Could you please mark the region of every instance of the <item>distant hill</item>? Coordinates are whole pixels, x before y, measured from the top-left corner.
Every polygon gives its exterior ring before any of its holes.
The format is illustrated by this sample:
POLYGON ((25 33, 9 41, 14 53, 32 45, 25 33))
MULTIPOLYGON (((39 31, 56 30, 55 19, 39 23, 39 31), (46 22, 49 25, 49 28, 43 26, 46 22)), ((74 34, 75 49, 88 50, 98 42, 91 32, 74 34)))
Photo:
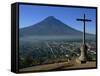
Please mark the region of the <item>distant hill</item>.
MULTIPOLYGON (((23 28, 20 29, 19 33, 20 37, 27 36, 38 36, 36 35, 41 36, 80 36, 81 35, 82 37, 82 32, 70 27, 71 26, 69 26, 65 24, 59 20, 52 16, 50 16, 46 18, 40 22, 31 26, 23 28)), ((89 35, 93 35, 91 34, 86 34, 89 35)))

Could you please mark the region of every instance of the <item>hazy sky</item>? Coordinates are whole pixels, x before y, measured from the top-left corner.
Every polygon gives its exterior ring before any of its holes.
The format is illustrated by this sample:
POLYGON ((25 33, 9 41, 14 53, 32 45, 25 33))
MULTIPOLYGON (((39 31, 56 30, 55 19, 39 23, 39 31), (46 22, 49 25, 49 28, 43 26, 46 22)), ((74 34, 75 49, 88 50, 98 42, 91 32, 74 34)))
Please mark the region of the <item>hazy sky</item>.
POLYGON ((28 5, 27 5, 20 5, 19 14, 19 24, 20 28, 27 27, 35 24, 43 20, 47 17, 49 16, 53 16, 66 24, 73 28, 78 29, 76 30, 81 30, 82 32, 82 28, 83 22, 76 21, 77 18, 83 18, 83 15, 86 14, 86 18, 90 19, 93 21, 91 22, 87 22, 86 25, 86 32, 95 34, 96 28, 96 21, 95 23, 96 19, 95 20, 96 16, 96 10, 94 9, 81 8, 61 7, 45 6, 28 5))

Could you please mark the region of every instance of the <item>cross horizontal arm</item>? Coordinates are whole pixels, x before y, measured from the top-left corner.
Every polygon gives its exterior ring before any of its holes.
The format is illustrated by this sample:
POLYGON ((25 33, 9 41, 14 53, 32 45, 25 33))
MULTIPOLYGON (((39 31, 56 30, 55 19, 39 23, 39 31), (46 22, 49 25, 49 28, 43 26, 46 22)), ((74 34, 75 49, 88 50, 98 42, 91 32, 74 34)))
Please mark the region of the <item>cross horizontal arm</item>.
POLYGON ((88 22, 93 20, 85 19, 77 19, 77 21, 85 21, 88 22))
POLYGON ((84 19, 75 19, 78 21, 84 21, 84 19))
POLYGON ((85 21, 91 21, 93 20, 85 19, 85 21))

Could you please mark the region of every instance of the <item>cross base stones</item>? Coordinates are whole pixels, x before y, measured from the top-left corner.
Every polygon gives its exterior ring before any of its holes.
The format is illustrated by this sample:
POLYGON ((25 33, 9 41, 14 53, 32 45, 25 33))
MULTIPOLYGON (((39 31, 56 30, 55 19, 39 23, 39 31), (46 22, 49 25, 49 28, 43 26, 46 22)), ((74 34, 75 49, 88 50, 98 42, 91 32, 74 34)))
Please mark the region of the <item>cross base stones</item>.
POLYGON ((80 64, 86 63, 87 61, 87 46, 84 44, 83 44, 80 49, 81 51, 81 56, 80 54, 79 58, 76 59, 76 62, 80 64))

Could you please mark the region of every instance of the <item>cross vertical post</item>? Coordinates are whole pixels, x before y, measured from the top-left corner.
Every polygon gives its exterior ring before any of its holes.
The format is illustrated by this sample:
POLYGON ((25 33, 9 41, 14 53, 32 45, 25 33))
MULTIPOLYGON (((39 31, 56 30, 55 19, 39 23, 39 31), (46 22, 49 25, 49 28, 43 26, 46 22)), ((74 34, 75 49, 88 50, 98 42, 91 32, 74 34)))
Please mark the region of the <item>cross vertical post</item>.
MULTIPOLYGON (((83 33, 84 33, 83 36, 84 40, 83 38, 83 46, 85 43, 85 21, 82 22, 84 23, 83 28, 84 28, 83 33)), ((85 13, 84 15, 84 20, 85 18, 85 13)))

